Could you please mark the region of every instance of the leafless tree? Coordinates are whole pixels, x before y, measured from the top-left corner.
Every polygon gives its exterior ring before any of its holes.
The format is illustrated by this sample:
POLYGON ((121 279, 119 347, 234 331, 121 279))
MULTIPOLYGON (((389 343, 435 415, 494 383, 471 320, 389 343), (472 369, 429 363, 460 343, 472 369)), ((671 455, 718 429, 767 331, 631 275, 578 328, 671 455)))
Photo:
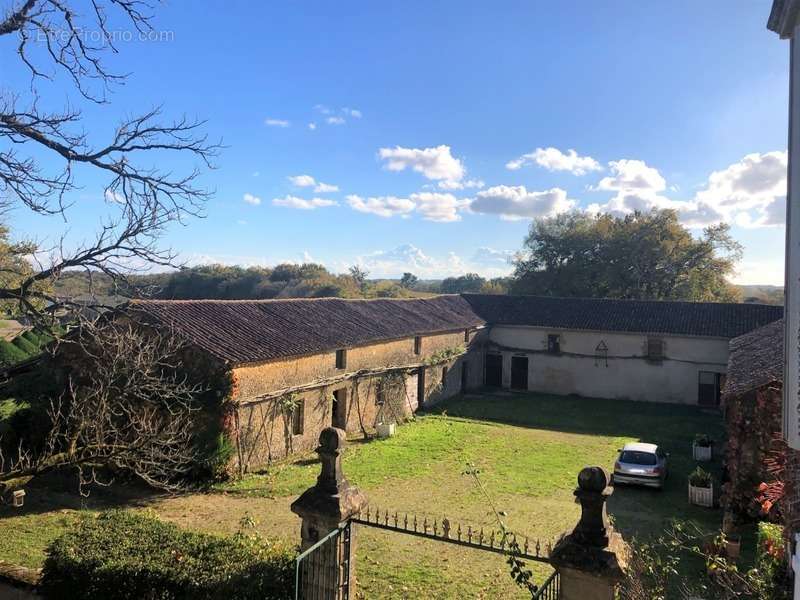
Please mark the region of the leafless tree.
POLYGON ((60 215, 67 221, 82 176, 105 177, 105 185, 96 195, 105 199, 108 214, 101 220, 96 237, 77 246, 65 236, 43 248, 36 242, 13 245, 11 251, 34 258, 32 269, 13 260, 0 262, 0 301, 17 303, 21 311, 41 321, 45 304, 54 309, 68 301, 55 296, 52 285, 66 269, 100 271, 123 283, 130 274, 155 265, 174 265, 175 254, 158 246, 158 238, 168 224, 201 214, 209 192, 198 186, 199 167, 180 174, 152 166, 172 153, 194 156, 200 169, 209 168, 220 147, 200 132, 204 122, 183 117, 163 123, 159 106, 122 119, 117 128, 103 140, 90 139, 79 108, 72 105, 55 109, 45 108, 41 88, 43 84, 56 84, 67 77, 79 103, 107 104, 110 90, 128 76, 111 72, 103 59, 118 52, 114 26, 121 26, 140 36, 153 31, 152 5, 139 0, 0 0, 0 42, 12 39, 20 67, 30 74, 30 88, 22 90, 0 89, 0 208, 21 207, 43 215, 60 215))
POLYGON ((52 401, 49 413, 51 428, 40 450, 27 449, 24 442, 12 449, 0 450, 0 492, 21 487, 33 478, 56 469, 73 468, 78 472, 81 490, 88 483, 106 483, 103 478, 118 472, 132 474, 154 487, 171 490, 182 487, 190 470, 196 466, 198 454, 194 437, 193 422, 198 413, 198 397, 204 390, 199 384, 188 380, 181 362, 185 347, 175 336, 116 319, 98 326, 85 322, 73 341, 67 341, 61 351, 70 355, 70 366, 64 393, 52 401))

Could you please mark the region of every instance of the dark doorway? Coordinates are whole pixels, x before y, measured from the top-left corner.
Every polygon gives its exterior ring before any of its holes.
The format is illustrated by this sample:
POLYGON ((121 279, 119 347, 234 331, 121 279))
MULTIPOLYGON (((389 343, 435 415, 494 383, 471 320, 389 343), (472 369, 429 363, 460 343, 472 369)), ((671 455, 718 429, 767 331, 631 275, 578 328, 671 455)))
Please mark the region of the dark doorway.
POLYGON ((498 387, 502 387, 502 355, 498 354, 487 354, 485 357, 485 371, 484 382, 486 386, 498 387))
POLYGON ((468 363, 465 361, 461 363, 461 392, 464 393, 467 391, 468 383, 468 363))
POLYGON ((528 389, 528 356, 513 356, 511 363, 511 389, 526 390, 528 389))
POLYGON ((331 412, 331 426, 345 430, 347 421, 346 414, 347 407, 346 403, 347 395, 346 389, 338 389, 333 392, 333 396, 331 412))
POLYGON ((425 399, 425 368, 418 368, 417 375, 417 392, 418 410, 424 409, 425 399))
POLYGON ((714 407, 719 406, 721 393, 723 375, 719 373, 704 371, 699 371, 698 404, 702 406, 709 406, 714 407))

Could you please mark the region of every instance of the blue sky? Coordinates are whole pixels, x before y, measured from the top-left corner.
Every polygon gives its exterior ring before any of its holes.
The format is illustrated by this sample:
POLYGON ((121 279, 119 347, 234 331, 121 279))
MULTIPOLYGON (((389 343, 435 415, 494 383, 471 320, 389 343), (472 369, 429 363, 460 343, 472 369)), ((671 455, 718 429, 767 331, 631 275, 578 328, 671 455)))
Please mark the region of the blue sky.
MULTIPOLYGON (((208 119, 207 132, 227 146, 202 183, 217 190, 205 217, 171 229, 165 241, 191 263, 270 264, 311 259, 338 271, 358 262, 378 277, 412 271, 425 278, 471 271, 493 276, 508 272, 507 256, 519 249, 531 218, 573 209, 622 213, 637 208, 671 206, 693 227, 726 220, 745 247, 739 282, 782 284, 788 69, 788 45, 764 27, 771 1, 613 2, 233 2, 209 5, 176 0, 158 9, 155 28, 169 33, 167 41, 124 42, 108 66, 132 74, 126 85, 115 89, 109 106, 85 106, 86 130, 99 144, 121 116, 163 103, 165 116, 186 114, 208 119)), ((104 179, 89 176, 68 215, 71 241, 90 235, 103 206, 104 179)), ((51 241, 64 229, 63 221, 15 211, 10 220, 16 232, 51 241)), ((25 88, 27 77, 5 47, 0 54, 4 83, 25 88)), ((52 108, 75 96, 58 80, 41 88, 52 108)), ((164 156, 159 167, 183 169, 186 161, 164 156)))

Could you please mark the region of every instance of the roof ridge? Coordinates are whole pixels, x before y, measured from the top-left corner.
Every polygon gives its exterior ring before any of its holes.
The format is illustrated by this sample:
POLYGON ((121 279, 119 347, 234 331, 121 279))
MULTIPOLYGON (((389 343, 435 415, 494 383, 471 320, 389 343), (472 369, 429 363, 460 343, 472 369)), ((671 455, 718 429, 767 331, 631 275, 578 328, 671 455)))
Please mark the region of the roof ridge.
POLYGON ((423 301, 446 297, 461 297, 461 294, 437 294, 429 297, 409 298, 353 298, 331 297, 303 297, 281 298, 255 299, 215 299, 211 298, 195 299, 169 299, 153 298, 155 299, 144 298, 130 299, 128 303, 134 305, 148 303, 179 304, 197 303, 218 304, 235 304, 256 303, 260 304, 298 302, 320 302, 331 301, 356 302, 370 302, 387 301, 396 302, 423 301))
POLYGON ((491 298, 495 297, 518 298, 530 298, 548 300, 557 300, 605 302, 617 302, 632 303, 637 302, 651 304, 675 304, 696 306, 700 305, 715 306, 778 306, 772 304, 757 302, 724 302, 702 301, 678 300, 639 299, 625 298, 615 298, 572 296, 551 296, 528 294, 492 294, 465 292, 459 295, 466 297, 474 297, 491 298))

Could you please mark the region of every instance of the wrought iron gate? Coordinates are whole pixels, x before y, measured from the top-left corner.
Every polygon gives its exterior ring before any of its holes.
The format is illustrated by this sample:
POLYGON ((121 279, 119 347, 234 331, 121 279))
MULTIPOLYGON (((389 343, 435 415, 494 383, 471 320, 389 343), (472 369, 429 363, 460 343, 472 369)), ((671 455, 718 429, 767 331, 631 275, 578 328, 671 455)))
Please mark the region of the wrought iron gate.
MULTIPOLYGON (((550 564, 549 556, 552 549, 552 543, 525 537, 517 538, 516 534, 493 530, 485 532, 483 528, 464 527, 460 524, 453 524, 446 518, 429 521, 427 517, 420 519, 415 515, 393 513, 367 508, 366 512, 350 519, 350 523, 358 524, 381 529, 505 555, 512 555, 520 559, 550 564)), ((560 600, 560 576, 554 570, 543 583, 532 590, 532 600, 560 600)))
POLYGON ((348 521, 345 525, 331 532, 299 555, 296 560, 295 600, 348 600, 350 596, 351 523, 348 521))

